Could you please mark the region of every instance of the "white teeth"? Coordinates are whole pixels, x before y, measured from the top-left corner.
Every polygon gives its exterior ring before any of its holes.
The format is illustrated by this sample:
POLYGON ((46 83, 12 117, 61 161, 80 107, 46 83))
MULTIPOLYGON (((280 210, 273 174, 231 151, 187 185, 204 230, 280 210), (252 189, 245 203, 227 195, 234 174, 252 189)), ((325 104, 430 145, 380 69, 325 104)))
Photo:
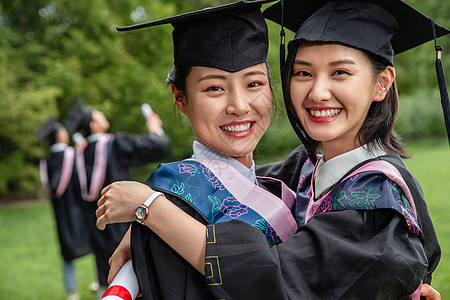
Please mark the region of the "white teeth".
POLYGON ((225 126, 221 126, 222 129, 229 132, 241 132, 249 130, 251 126, 251 123, 247 123, 238 125, 225 126))
POLYGON ((316 110, 310 109, 309 112, 313 117, 318 117, 316 118, 323 117, 331 117, 337 114, 342 110, 340 109, 334 109, 320 110, 316 110))

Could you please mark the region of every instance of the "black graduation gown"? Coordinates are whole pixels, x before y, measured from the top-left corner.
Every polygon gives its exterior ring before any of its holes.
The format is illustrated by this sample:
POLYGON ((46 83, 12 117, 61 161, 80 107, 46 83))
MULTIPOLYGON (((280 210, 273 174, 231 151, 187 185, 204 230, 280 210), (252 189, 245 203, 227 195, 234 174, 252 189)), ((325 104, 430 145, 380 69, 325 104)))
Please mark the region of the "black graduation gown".
POLYGON ((91 252, 87 231, 83 214, 81 210, 80 203, 74 189, 74 183, 76 179, 72 176, 66 190, 59 199, 55 194, 61 178, 62 167, 64 156, 64 151, 50 153, 45 159, 47 163, 48 182, 50 191, 51 202, 55 217, 58 236, 60 244, 61 253, 65 261, 69 261, 83 256, 91 252))
MULTIPOLYGON (((216 299, 209 291, 206 285, 205 277, 188 263, 169 246, 146 226, 139 224, 136 222, 132 224, 131 238, 132 244, 132 255, 133 267, 137 276, 142 294, 144 300, 183 300, 216 299)), ((167 198, 184 211, 205 225, 210 224, 206 219, 181 198, 174 194, 164 193, 167 198)), ((274 184, 270 184, 263 187, 276 195, 280 195, 281 191, 278 185, 274 184)))
MULTIPOLYGON (((216 257, 220 265, 214 266, 215 274, 207 279, 207 283, 214 296, 219 299, 399 299, 408 298, 414 291, 422 279, 428 280, 427 271, 432 272, 439 261, 440 249, 423 197, 421 189, 417 182, 404 166, 398 156, 390 155, 385 157, 399 169, 413 194, 417 209, 419 222, 425 234, 425 247, 416 236, 409 233, 405 225, 404 218, 396 211, 390 209, 365 211, 350 210, 329 212, 314 216, 284 243, 270 248, 259 231, 239 221, 235 221, 207 226, 215 241, 207 241, 206 257, 216 257)), ((282 179, 288 175, 297 178, 297 183, 286 181, 293 189, 298 183, 300 164, 295 161, 306 161, 303 147, 298 147, 285 162, 270 164, 257 170, 258 175, 266 175, 282 179)))
MULTIPOLYGON (((129 166, 144 164, 154 161, 158 161, 168 156, 170 152, 170 139, 166 136, 159 136, 151 134, 144 134, 135 136, 131 136, 125 133, 118 133, 108 143, 107 165, 105 177, 104 187, 116 181, 131 180, 128 170, 129 166)), ((90 236, 96 258, 100 285, 107 285, 107 277, 109 270, 108 260, 120 242, 123 236, 129 227, 129 223, 124 223, 110 224, 103 230, 97 229, 96 224, 97 219, 95 213, 97 209, 97 201, 89 202, 85 201, 81 201, 81 205, 86 218, 90 236)), ((88 190, 92 174, 95 156, 96 141, 88 144, 84 151, 84 156, 87 176, 88 190)))

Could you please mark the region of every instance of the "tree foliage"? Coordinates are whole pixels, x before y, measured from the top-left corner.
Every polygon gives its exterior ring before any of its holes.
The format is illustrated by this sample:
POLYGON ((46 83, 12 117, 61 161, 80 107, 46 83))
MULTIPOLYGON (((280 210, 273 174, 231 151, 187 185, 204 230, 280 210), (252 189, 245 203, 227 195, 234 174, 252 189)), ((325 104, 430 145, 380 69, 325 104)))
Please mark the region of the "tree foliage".
MULTIPOLYGON (((35 131, 46 118, 53 115, 62 122, 77 96, 83 97, 85 104, 103 111, 111 122, 111 132, 122 130, 132 133, 145 131, 144 121, 139 109, 141 103, 148 102, 163 119, 165 131, 172 136, 174 143, 174 156, 179 159, 189 152, 193 136, 186 120, 179 117, 173 106, 169 89, 164 81, 173 64, 172 55, 171 26, 167 25, 124 33, 115 31, 115 27, 161 18, 195 9, 232 2, 228 0, 137 0, 0 0, 0 89, 2 93, 0 105, 0 195, 15 190, 33 191, 38 183, 37 162, 46 152, 37 142, 35 131)), ((434 54, 432 44, 399 56, 397 68, 400 75, 399 84, 401 93, 413 93, 416 89, 435 88, 435 75, 432 67, 434 54)), ((298 143, 285 118, 280 117, 263 140, 261 151, 278 151, 298 143)), ((443 24, 450 24, 450 2, 434 0, 410 0, 411 3, 443 24)), ((279 26, 269 22, 269 29, 271 42, 269 60, 272 67, 275 88, 282 107, 279 78, 279 26)), ((450 53, 443 61, 448 74, 450 65, 450 53)), ((450 49, 450 42, 448 38, 441 42, 446 49, 450 49)))

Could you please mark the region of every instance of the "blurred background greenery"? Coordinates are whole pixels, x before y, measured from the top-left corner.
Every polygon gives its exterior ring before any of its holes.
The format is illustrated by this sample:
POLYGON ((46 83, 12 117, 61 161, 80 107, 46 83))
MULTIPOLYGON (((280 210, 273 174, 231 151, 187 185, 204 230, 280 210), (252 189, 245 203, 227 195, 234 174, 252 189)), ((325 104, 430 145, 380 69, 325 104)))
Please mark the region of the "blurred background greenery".
MULTIPOLYGON (((164 121, 164 129, 174 140, 173 159, 179 159, 190 155, 193 136, 186 120, 177 115, 171 101, 170 89, 165 85, 165 79, 173 64, 172 54, 171 26, 167 25, 124 33, 115 31, 115 27, 161 18, 195 9, 232 2, 228 0, 76 0, 0 0, 0 197, 19 192, 29 196, 35 196, 40 186, 37 165, 46 150, 40 147, 35 136, 35 131, 50 114, 63 121, 77 96, 83 97, 86 105, 104 111, 111 124, 111 132, 122 130, 138 134, 146 129, 139 108, 142 103, 148 102, 164 121)), ((400 115, 397 124, 398 131, 406 139, 445 135, 434 67, 434 46, 432 42, 395 57, 401 103, 400 115)), ((278 153, 295 147, 299 142, 289 125, 282 108, 257 150, 258 154, 278 153)), ((406 0, 411 4, 440 23, 450 26, 450 1, 428 0, 406 0)), ((279 104, 283 108, 279 76, 279 26, 269 21, 270 40, 271 44, 269 57, 279 104)), ((450 75, 450 51, 443 59, 446 73, 450 75)), ((446 49, 450 49, 450 38, 446 37, 438 42, 446 49)))

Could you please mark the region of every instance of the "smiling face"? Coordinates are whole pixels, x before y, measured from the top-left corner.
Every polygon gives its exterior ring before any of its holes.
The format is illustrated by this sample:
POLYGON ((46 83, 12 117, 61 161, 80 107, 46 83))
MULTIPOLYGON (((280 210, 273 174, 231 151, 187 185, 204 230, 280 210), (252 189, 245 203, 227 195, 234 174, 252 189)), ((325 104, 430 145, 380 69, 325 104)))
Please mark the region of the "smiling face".
POLYGON ((269 83, 268 71, 265 64, 259 64, 233 73, 214 68, 193 66, 186 80, 186 92, 183 93, 172 86, 172 91, 175 103, 179 110, 189 118, 190 123, 198 141, 217 151, 233 157, 248 167, 252 165, 252 153, 270 123, 271 103, 271 91, 269 83))
MULTIPOLYGON (((393 68, 388 68, 386 72, 390 76, 389 80, 375 80, 369 58, 362 52, 353 48, 338 44, 309 43, 305 42, 299 45, 292 69, 292 75, 290 81, 290 96, 296 113, 301 123, 310 137, 322 143, 324 155, 326 160, 361 146, 357 138, 357 134, 365 120, 370 106, 373 101, 383 101, 387 91, 395 76, 393 68)), ((379 78, 384 78, 385 73, 379 78)))

